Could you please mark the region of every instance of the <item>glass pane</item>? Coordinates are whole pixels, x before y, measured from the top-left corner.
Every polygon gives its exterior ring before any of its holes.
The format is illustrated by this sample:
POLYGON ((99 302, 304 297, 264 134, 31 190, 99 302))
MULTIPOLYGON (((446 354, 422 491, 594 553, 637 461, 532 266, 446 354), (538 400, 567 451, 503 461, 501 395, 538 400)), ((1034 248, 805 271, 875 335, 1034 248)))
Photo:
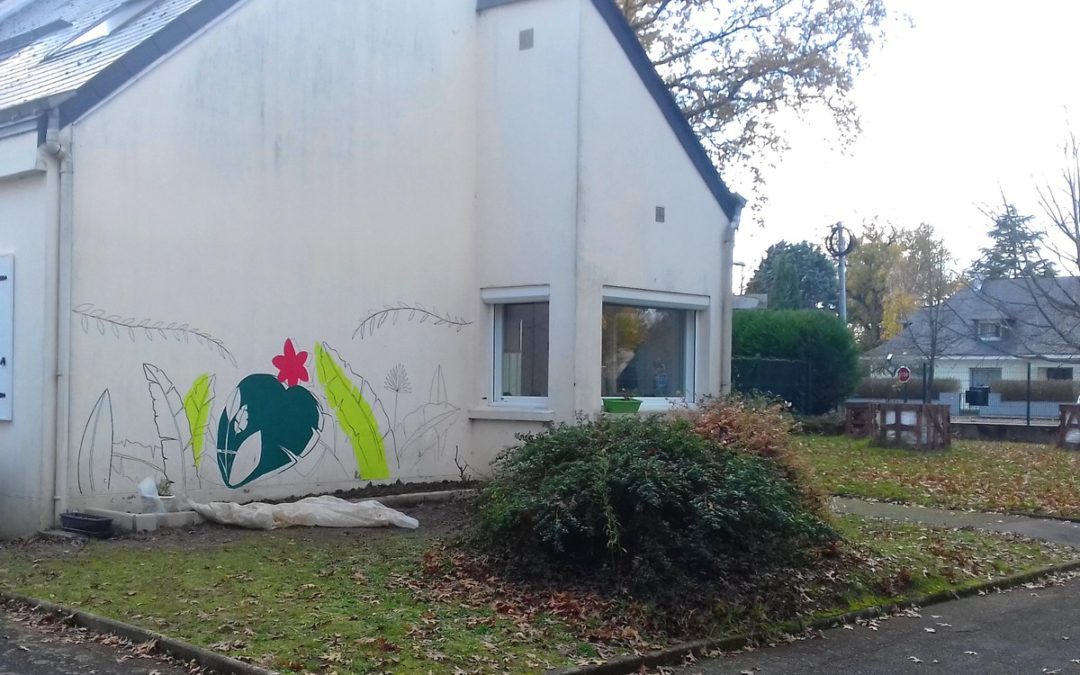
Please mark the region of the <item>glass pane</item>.
POLYGON ((976 387, 989 386, 993 383, 1002 379, 1002 372, 1001 368, 970 368, 970 377, 971 387, 976 387))
POLYGON ((511 304, 502 306, 501 396, 517 396, 540 397, 547 396, 548 384, 548 358, 549 304, 545 303, 511 304))
POLYGON ((618 305, 605 303, 603 307, 602 348, 602 396, 618 396, 624 393, 639 397, 686 397, 687 343, 688 310, 678 310, 618 305))

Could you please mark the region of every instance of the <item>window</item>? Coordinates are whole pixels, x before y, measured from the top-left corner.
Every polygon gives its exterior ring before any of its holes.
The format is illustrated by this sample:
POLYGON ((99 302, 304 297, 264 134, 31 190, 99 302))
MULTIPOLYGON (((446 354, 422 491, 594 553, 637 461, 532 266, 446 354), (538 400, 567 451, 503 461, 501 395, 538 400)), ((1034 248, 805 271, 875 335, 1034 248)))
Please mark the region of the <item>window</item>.
POLYGON ((696 311, 685 309, 604 302, 602 313, 602 396, 619 396, 625 393, 640 398, 672 399, 677 398, 693 399, 694 349, 696 311))
POLYGON ((1002 379, 1002 368, 970 368, 970 387, 987 387, 996 382, 1002 379))
POLYGON ((100 21, 64 45, 60 51, 64 51, 77 48, 108 36, 120 28, 152 4, 156 0, 130 0, 117 8, 100 21))
POLYGON ((1046 380, 1070 381, 1073 380, 1073 367, 1049 367, 1045 369, 1046 375, 1046 380))
POLYGON ((996 321, 978 321, 977 326, 978 338, 985 340, 1001 339, 1002 334, 1002 326, 1000 322, 996 321))
POLYGON ((549 361, 549 304, 550 290, 548 286, 519 286, 481 289, 481 297, 485 303, 493 306, 492 375, 492 389, 490 401, 494 404, 507 404, 512 406, 543 407, 547 405, 549 361))

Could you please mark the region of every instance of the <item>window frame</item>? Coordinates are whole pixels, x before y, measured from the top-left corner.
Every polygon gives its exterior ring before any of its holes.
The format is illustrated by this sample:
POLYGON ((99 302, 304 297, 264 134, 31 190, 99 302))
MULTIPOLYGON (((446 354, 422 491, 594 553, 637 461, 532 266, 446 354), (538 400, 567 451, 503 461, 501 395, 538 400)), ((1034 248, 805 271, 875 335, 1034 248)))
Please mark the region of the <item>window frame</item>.
MULTIPOLYGON (((604 286, 601 305, 601 327, 604 306, 610 305, 686 311, 684 333, 684 387, 682 396, 664 397, 653 397, 633 396, 643 402, 639 410, 643 412, 669 411, 673 406, 694 405, 697 399, 697 372, 700 359, 698 334, 703 316, 710 306, 709 296, 604 286)), ((596 367, 601 379, 601 397, 603 390, 601 363, 596 367)), ((603 340, 602 326, 599 340, 603 340)))
POLYGON ((490 363, 491 373, 488 405, 492 407, 515 408, 547 409, 551 393, 551 374, 550 286, 518 286, 481 289, 481 297, 484 303, 491 307, 491 322, 490 363), (502 391, 502 354, 504 343, 504 308, 509 305, 531 304, 544 303, 548 305, 548 379, 547 396, 503 396, 502 391))
POLYGON ((1003 327, 1002 322, 989 320, 976 320, 976 330, 977 336, 980 340, 987 341, 1001 340, 1003 336, 1003 327), (984 328, 992 328, 993 332, 984 333, 984 328))

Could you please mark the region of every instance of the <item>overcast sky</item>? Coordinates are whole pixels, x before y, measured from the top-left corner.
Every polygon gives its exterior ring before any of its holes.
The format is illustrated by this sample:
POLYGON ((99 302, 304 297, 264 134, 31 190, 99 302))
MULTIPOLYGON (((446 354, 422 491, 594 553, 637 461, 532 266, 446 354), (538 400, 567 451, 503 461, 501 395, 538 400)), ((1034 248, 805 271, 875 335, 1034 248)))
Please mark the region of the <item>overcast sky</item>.
POLYGON ((1061 164, 1061 148, 1069 123, 1080 134, 1080 80, 1075 47, 1080 30, 1080 2, 1069 0, 886 0, 891 13, 908 15, 915 25, 892 21, 887 41, 874 55, 869 69, 858 80, 854 94, 862 112, 863 132, 854 145, 843 152, 814 128, 814 120, 794 124, 790 132, 791 150, 768 178, 769 202, 760 215, 761 223, 746 222, 737 238, 736 261, 745 262, 747 282, 767 246, 783 239, 822 241, 830 225, 839 220, 858 230, 863 220, 875 217, 904 226, 932 223, 964 268, 986 244, 987 220, 978 207, 999 202, 1002 189, 1022 212, 1037 213, 1036 181, 1050 179, 1061 164))

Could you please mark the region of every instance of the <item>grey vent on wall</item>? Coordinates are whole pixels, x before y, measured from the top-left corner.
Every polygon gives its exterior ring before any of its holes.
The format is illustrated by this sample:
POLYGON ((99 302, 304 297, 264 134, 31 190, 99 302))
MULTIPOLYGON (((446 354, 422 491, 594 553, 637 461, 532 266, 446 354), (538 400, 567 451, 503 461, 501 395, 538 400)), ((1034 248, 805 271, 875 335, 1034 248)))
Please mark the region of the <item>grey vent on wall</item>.
POLYGON ((658 223, 665 223, 666 219, 666 212, 665 207, 661 206, 657 206, 655 209, 655 221, 658 223))
POLYGON ((528 50, 534 48, 534 31, 532 28, 520 31, 519 36, 519 50, 528 50))

